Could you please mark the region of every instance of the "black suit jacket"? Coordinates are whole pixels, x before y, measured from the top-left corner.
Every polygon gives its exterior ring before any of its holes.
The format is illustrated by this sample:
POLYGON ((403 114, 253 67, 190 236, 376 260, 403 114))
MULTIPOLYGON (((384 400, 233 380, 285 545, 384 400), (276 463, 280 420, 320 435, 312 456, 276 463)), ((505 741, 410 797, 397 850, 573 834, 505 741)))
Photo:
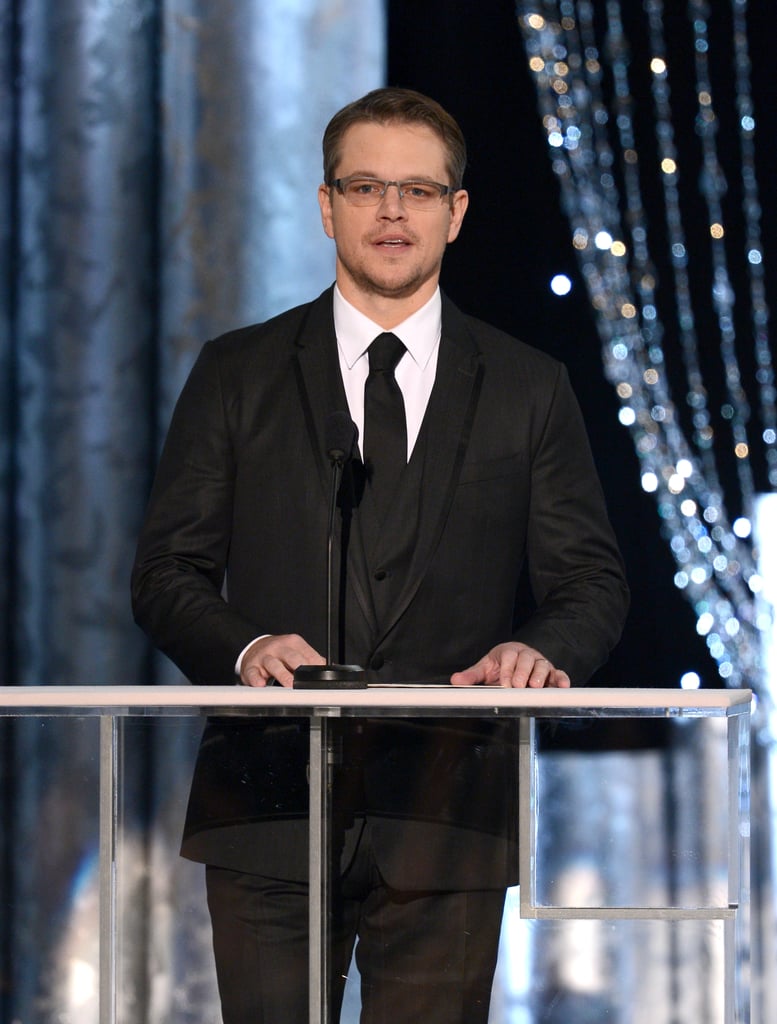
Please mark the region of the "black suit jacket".
MULTIPOLYGON (((406 481, 378 531, 356 479, 344 481, 336 557, 342 567, 337 659, 367 666, 371 681, 436 681, 472 664, 496 643, 513 638, 532 645, 581 685, 603 661, 620 635, 628 594, 577 402, 561 364, 459 311, 444 298, 442 337, 435 384, 406 481), (517 597, 525 567, 535 606, 521 607, 517 597)), ((156 477, 132 581, 136 619, 194 683, 232 683, 237 653, 259 633, 299 633, 321 652, 327 649, 324 594, 329 468, 322 431, 329 412, 347 408, 338 366, 330 293, 259 326, 232 333, 205 345, 178 402, 156 477)), ((370 814, 380 868, 390 884, 417 888, 498 885, 515 881, 515 754, 511 727, 500 723, 425 722, 365 723, 346 738, 347 763, 360 769, 344 772, 346 827, 352 810, 370 814)), ((208 724, 195 773, 182 851, 199 859, 266 873, 305 877, 306 722, 218 719, 208 724)))

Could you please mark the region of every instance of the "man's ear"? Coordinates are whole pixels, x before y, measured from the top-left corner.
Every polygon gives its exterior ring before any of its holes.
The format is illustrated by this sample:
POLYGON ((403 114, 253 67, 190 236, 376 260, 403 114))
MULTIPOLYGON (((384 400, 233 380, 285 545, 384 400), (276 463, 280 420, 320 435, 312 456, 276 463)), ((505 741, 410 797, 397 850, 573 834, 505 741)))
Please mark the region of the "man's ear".
POLYGON ((451 203, 451 219, 447 239, 448 243, 453 242, 458 236, 469 202, 469 196, 465 189, 459 189, 453 196, 451 203))
POLYGON ((320 208, 323 228, 326 234, 329 238, 334 238, 333 219, 332 212, 331 189, 326 185, 322 183, 318 189, 318 200, 320 208))

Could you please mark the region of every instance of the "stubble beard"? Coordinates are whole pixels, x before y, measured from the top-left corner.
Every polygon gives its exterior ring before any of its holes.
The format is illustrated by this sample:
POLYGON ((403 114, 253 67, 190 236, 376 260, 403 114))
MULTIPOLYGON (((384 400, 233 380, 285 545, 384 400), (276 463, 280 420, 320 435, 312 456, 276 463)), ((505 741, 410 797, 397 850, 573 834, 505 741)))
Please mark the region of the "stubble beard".
POLYGON ((414 295, 430 280, 439 277, 441 261, 437 265, 427 269, 419 267, 409 268, 404 278, 383 279, 377 274, 364 267, 344 258, 338 250, 338 261, 356 289, 364 294, 386 298, 405 299, 414 295))

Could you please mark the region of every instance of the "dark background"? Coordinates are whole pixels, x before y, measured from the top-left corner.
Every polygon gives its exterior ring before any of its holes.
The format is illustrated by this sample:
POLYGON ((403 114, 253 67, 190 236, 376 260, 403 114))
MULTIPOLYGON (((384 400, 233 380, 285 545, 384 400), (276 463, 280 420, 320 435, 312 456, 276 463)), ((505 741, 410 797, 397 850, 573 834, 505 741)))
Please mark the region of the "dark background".
MULTIPOLYGON (((468 141, 469 161, 465 184, 470 193, 470 206, 461 235, 447 253, 442 285, 459 306, 557 357, 567 365, 584 414, 632 590, 632 607, 621 644, 592 682, 596 685, 676 687, 683 673, 696 670, 705 687, 723 685, 703 639, 696 634, 694 609, 672 582, 676 566, 661 531, 656 501, 641 490, 639 464, 629 433, 616 419, 619 405, 612 386, 604 379, 599 338, 583 282, 577 272, 569 225, 562 208, 513 3, 499 0, 483 5, 464 0, 425 3, 390 0, 389 13, 388 84, 419 89, 439 100, 458 120, 468 141), (549 280, 562 271, 575 282, 571 293, 562 299, 551 294, 549 280)), ((665 10, 672 63, 673 108, 693 124, 695 98, 692 37, 684 2, 665 10)), ((637 95, 636 118, 652 118, 645 22, 640 3, 623 4, 626 30, 632 47, 632 78, 637 95)), ((683 202, 691 222, 684 226, 692 241, 695 217, 705 251, 709 249, 706 214, 693 178, 686 181, 683 202)), ((774 60, 754 63, 754 92, 766 115, 775 95, 774 60)), ((719 344, 714 312, 701 290, 700 338, 711 337, 714 355, 719 344)), ((717 68, 716 95, 734 95, 732 62, 717 68)), ((716 6, 709 23, 711 40, 729 34, 732 27, 716 6)), ((762 20, 765 40, 768 13, 754 3, 752 56, 760 53, 758 26, 762 20)), ((725 496, 731 518, 741 513, 734 477, 725 496)), ((763 181, 776 180, 773 154, 764 154, 763 181)), ((775 237, 774 209, 764 208, 763 230, 775 237)), ((739 202, 736 174, 730 175, 731 203, 739 202)), ((652 228, 660 249, 661 209, 652 228)), ((676 142, 699 148, 692 132, 676 142)), ((736 141, 735 125, 722 123, 720 133, 729 130, 736 141)), ((646 203, 663 203, 659 193, 646 196, 646 203)), ((646 137, 655 134, 648 122, 646 137)))

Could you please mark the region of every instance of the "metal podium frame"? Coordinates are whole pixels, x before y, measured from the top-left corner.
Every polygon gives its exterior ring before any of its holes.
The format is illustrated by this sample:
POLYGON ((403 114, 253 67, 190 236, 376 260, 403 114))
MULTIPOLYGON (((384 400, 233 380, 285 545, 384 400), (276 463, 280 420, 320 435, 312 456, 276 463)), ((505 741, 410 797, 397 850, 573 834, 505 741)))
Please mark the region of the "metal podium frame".
POLYGON ((116 946, 116 866, 121 718, 137 716, 247 715, 310 718, 310 1024, 330 1024, 327 1002, 327 937, 328 873, 325 855, 329 843, 330 725, 332 719, 368 717, 494 717, 519 718, 519 800, 521 917, 536 919, 579 919, 602 918, 673 920, 718 919, 725 923, 725 1024, 750 1024, 750 998, 741 976, 749 955, 749 738, 751 695, 749 690, 681 690, 628 688, 526 689, 413 685, 374 686, 361 690, 291 690, 278 687, 252 689, 238 686, 64 686, 0 687, 0 716, 96 716, 100 718, 100 971, 99 1024, 116 1024, 117 951, 116 946), (603 907, 551 906, 538 903, 536 880, 537 808, 537 719, 586 718, 726 718, 728 742, 728 901, 722 906, 603 907))

